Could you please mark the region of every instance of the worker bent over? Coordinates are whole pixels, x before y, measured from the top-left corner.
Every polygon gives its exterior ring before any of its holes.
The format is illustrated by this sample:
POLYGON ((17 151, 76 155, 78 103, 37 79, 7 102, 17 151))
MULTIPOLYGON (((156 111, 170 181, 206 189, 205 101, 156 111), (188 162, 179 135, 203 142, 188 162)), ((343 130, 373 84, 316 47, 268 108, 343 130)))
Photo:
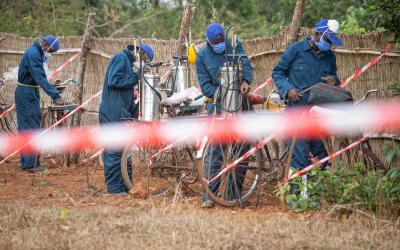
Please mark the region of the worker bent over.
MULTIPOLYGON (((55 52, 60 48, 60 44, 58 40, 55 36, 49 35, 44 37, 40 37, 40 41, 35 41, 32 46, 27 49, 23 55, 19 65, 18 76, 18 84, 15 93, 15 102, 17 115, 18 131, 20 132, 33 129, 39 129, 41 122, 40 98, 39 91, 40 86, 53 100, 55 104, 62 105, 64 102, 59 93, 49 82, 46 76, 43 64, 51 55, 51 53, 55 52)), ((39 155, 31 155, 21 154, 21 161, 22 169, 30 172, 42 171, 46 169, 39 161, 39 155)))
MULTIPOLYGON (((125 119, 133 118, 135 112, 133 103, 134 101, 134 88, 138 82, 139 76, 137 72, 141 71, 134 70, 134 66, 138 64, 134 53, 135 47, 129 44, 125 49, 114 55, 108 65, 105 77, 103 88, 102 98, 99 109, 99 114, 100 124, 117 123, 121 122, 125 119)), ((122 151, 105 150, 103 154, 105 181, 107 188, 107 192, 110 194, 123 194, 128 191, 123 181, 120 168, 121 162, 122 151)), ((153 52, 150 46, 143 44, 140 48, 140 53, 147 56, 141 56, 142 59, 148 58, 148 60, 152 60, 154 56, 153 52)))

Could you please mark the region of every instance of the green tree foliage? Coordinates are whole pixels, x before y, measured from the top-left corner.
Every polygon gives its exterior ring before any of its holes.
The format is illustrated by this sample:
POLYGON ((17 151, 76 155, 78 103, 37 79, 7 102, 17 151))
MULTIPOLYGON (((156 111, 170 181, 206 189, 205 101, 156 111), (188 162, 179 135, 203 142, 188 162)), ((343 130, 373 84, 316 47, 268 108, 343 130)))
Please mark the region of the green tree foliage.
POLYGON ((352 6, 347 10, 347 14, 346 19, 341 22, 341 32, 345 34, 361 34, 366 32, 365 28, 360 26, 360 18, 358 17, 365 15, 365 11, 366 10, 361 7, 356 8, 352 6))
POLYGON ((373 28, 382 27, 391 32, 395 33, 397 39, 399 39, 400 33, 400 0, 370 0, 367 10, 367 14, 365 16, 364 22, 368 24, 373 28))
MULTIPOLYGON (((67 36, 74 35, 83 35, 88 12, 96 12, 95 35, 99 37, 126 37, 135 34, 144 37, 155 37, 165 39, 175 38, 178 36, 183 6, 187 2, 195 4, 196 9, 192 27, 194 40, 204 37, 204 28, 211 22, 222 22, 225 26, 234 25, 242 38, 264 36, 278 33, 283 27, 290 24, 296 0, 186 0, 91 0, 1 0, 0 5, 2 12, 0 16, 0 31, 14 33, 26 36, 35 36, 48 33, 67 36)), ((359 33, 384 29, 398 34, 400 23, 400 0, 307 0, 302 20, 302 26, 312 27, 319 20, 323 18, 334 18, 343 24, 342 28, 345 33, 359 33)))

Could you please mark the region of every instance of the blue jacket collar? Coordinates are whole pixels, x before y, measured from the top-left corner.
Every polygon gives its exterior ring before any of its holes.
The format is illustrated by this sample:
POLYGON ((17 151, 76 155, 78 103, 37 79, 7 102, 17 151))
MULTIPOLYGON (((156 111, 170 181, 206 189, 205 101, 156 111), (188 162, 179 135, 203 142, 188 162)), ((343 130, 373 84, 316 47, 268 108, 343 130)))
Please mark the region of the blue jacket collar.
POLYGON ((135 57, 134 57, 130 51, 126 48, 122 51, 127 55, 127 56, 130 62, 132 63, 136 61, 135 57))
POLYGON ((310 35, 306 37, 303 41, 303 49, 304 51, 308 51, 311 50, 311 46, 309 42, 312 38, 312 36, 310 35))
POLYGON ((44 52, 39 42, 34 42, 32 46, 33 47, 37 49, 41 55, 44 55, 44 52))

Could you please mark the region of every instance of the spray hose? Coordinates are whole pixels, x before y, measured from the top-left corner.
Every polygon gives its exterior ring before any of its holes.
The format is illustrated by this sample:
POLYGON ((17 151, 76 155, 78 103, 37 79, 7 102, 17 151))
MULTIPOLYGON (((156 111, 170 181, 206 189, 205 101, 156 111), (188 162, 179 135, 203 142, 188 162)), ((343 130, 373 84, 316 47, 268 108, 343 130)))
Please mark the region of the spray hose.
POLYGON ((176 82, 178 71, 178 69, 179 61, 186 56, 183 55, 180 55, 180 56, 176 58, 175 71, 175 77, 174 74, 171 74, 173 78, 172 80, 172 84, 171 91, 169 94, 167 91, 167 97, 171 97, 174 93, 174 90, 176 82))
POLYGON ((160 101, 162 100, 162 97, 159 91, 156 90, 147 80, 147 79, 144 74, 144 71, 141 71, 142 75, 142 78, 146 84, 150 87, 152 91, 156 94, 160 101))

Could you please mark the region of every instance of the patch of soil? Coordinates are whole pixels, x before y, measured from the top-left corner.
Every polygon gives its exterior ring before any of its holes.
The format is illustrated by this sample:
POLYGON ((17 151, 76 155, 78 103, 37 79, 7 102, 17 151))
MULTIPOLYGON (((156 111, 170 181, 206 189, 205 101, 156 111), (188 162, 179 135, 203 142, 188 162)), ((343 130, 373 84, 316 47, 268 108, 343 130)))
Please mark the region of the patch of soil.
MULTIPOLYGON (((138 183, 132 191, 131 195, 111 197, 106 195, 105 190, 103 171, 97 162, 92 162, 87 165, 64 167, 57 167, 57 165, 51 164, 47 171, 35 174, 26 172, 21 169, 18 162, 13 162, 2 165, 0 171, 0 199, 4 202, 10 201, 22 203, 33 206, 59 206, 80 208, 101 205, 114 205, 120 207, 130 207, 148 203, 165 205, 166 203, 176 205, 177 201, 188 209, 199 209, 201 202, 201 196, 193 192, 182 192, 176 193, 177 189, 172 188, 167 195, 159 197, 147 197, 147 182, 138 183)), ((217 206, 213 209, 205 212, 209 213, 222 213, 242 210, 243 212, 250 211, 254 217, 254 212, 271 213, 286 211, 286 209, 277 199, 271 190, 262 190, 259 194, 258 204, 255 195, 244 209, 236 208, 226 208, 217 206)), ((150 192, 154 191, 154 188, 166 181, 152 177, 150 183, 150 192)))

